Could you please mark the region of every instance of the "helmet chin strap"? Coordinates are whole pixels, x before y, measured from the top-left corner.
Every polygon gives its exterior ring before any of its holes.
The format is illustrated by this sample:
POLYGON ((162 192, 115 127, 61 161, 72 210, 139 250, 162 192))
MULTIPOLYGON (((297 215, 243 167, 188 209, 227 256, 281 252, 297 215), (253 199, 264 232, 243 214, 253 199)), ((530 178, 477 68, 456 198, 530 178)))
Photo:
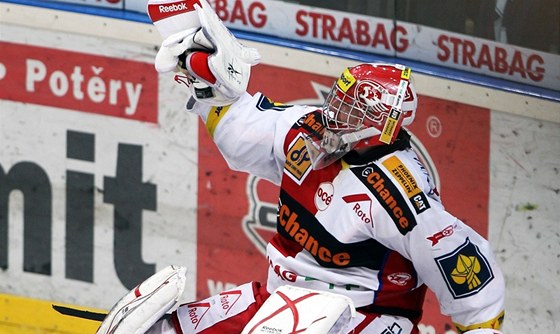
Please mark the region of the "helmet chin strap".
POLYGON ((326 167, 343 156, 348 152, 357 147, 360 141, 380 134, 381 132, 375 128, 368 128, 350 133, 336 133, 329 130, 325 131, 320 139, 316 136, 307 136, 305 140, 307 149, 312 163, 313 169, 317 170, 326 167))
POLYGON ((357 131, 349 133, 345 133, 341 135, 331 132, 327 130, 324 135, 321 145, 326 152, 330 154, 339 151, 349 152, 355 145, 351 145, 364 139, 375 136, 381 134, 381 131, 373 127, 370 127, 357 131))
POLYGON ((349 144, 357 142, 370 137, 376 136, 381 134, 381 131, 376 128, 372 127, 368 128, 367 128, 354 132, 350 133, 346 133, 341 136, 341 141, 345 144, 349 144))

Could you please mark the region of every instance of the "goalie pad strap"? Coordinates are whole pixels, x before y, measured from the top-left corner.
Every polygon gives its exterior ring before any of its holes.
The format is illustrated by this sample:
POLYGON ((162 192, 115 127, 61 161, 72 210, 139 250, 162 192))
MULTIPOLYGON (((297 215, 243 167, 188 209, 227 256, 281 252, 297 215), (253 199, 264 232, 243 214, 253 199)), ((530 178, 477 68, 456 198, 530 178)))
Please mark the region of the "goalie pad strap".
POLYGON ((356 309, 359 311, 367 313, 384 314, 403 317, 410 319, 413 321, 417 320, 422 315, 422 311, 412 310, 407 310, 399 308, 391 307, 377 306, 370 305, 356 309))

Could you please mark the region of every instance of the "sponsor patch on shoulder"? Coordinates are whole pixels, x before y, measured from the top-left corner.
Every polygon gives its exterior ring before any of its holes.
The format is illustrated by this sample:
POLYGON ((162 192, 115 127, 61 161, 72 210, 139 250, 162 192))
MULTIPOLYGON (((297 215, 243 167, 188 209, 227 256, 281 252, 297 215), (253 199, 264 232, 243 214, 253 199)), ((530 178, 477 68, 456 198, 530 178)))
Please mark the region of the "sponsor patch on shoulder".
POLYGON ((426 196, 419 187, 417 182, 411 173, 398 157, 392 156, 382 163, 394 177, 398 182, 398 183, 405 192, 417 214, 419 214, 430 208, 430 206, 426 196))
POLYGON ((300 185, 304 179, 311 170, 311 162, 305 143, 303 136, 299 134, 292 143, 290 143, 286 157, 285 168, 284 170, 290 178, 300 185))
POLYGON ((466 242, 450 253, 437 258, 435 260, 442 275, 450 291, 455 299, 467 297, 475 294, 486 286, 494 277, 493 273, 487 260, 475 245, 467 238, 466 242))

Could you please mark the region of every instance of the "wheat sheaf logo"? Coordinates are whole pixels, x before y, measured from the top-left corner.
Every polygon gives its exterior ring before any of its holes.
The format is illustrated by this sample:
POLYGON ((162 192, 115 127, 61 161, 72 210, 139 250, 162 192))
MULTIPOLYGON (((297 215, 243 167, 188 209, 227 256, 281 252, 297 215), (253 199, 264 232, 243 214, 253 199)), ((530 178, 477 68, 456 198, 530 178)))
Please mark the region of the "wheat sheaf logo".
POLYGON ((435 260, 441 273, 445 280, 450 291, 456 299, 463 298, 475 294, 486 286, 494 277, 491 267, 483 254, 479 251, 478 247, 467 238, 463 244, 452 252, 437 258, 435 260))
POLYGON ((481 283, 481 282, 477 275, 481 270, 481 266, 479 260, 474 256, 468 256, 460 254, 457 260, 456 268, 451 272, 451 276, 454 282, 458 284, 468 284, 469 291, 478 287, 481 283))

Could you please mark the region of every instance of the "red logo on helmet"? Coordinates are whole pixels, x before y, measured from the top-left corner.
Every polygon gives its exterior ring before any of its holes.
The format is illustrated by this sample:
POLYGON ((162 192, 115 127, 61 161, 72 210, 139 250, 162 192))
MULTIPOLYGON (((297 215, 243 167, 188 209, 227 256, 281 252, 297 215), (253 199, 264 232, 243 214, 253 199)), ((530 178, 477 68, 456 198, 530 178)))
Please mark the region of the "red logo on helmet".
POLYGON ((390 109, 382 102, 382 97, 386 90, 382 86, 377 83, 370 81, 365 81, 359 83, 356 89, 357 90, 357 94, 360 99, 364 103, 369 107, 378 112, 385 112, 390 109))

